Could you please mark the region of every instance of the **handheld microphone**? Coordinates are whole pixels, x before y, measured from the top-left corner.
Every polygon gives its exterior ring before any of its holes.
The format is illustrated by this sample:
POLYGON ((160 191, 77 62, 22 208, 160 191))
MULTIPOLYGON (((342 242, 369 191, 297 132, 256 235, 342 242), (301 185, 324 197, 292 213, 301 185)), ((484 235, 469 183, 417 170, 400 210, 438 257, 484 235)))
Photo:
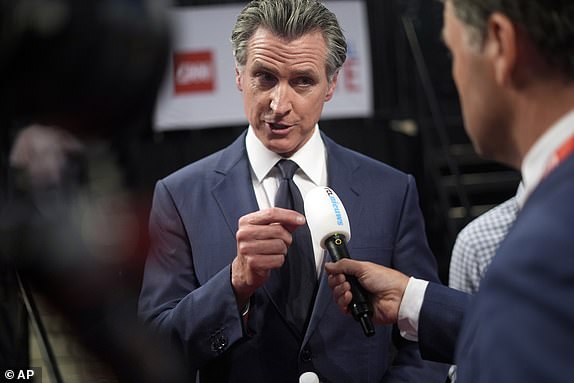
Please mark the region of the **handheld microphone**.
MULTIPOLYGON (((351 237, 349 220, 342 202, 333 190, 327 187, 318 187, 307 193, 304 202, 304 206, 307 223, 313 236, 320 241, 320 246, 328 251, 332 261, 336 262, 341 259, 350 257, 346 244, 351 237)), ((375 330, 371 320, 373 312, 369 297, 369 295, 354 276, 345 275, 351 287, 352 300, 348 307, 354 319, 360 323, 366 336, 371 336, 375 334, 375 330)))

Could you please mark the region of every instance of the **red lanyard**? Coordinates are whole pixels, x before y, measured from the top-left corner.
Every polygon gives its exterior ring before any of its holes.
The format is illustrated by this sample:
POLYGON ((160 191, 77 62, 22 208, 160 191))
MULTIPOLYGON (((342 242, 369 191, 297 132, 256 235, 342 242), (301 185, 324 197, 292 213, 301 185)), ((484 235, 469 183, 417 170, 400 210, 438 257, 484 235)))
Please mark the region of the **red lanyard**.
POLYGON ((548 163, 545 173, 546 175, 556 168, 557 166, 569 156, 574 153, 574 135, 573 135, 557 149, 548 163))

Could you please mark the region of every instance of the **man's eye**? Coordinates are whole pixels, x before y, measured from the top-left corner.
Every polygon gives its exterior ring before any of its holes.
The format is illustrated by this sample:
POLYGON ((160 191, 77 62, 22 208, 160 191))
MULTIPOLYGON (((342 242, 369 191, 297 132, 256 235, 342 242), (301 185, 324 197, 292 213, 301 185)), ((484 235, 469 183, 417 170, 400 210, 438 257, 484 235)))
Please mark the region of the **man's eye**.
POLYGON ((275 81, 275 77, 272 75, 266 72, 257 72, 255 75, 255 77, 261 84, 266 85, 272 85, 275 81))
POLYGON ((299 77, 295 79, 294 78, 293 83, 294 85, 304 87, 309 86, 314 84, 314 82, 311 78, 307 77, 299 77))

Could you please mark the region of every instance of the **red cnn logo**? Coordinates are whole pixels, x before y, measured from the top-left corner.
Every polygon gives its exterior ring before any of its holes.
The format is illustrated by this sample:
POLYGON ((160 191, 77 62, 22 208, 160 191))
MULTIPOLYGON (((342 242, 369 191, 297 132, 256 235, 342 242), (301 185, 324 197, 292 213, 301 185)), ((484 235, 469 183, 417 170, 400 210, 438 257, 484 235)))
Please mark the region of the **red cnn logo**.
POLYGON ((203 52, 183 53, 174 53, 174 89, 176 94, 212 91, 214 90, 214 69, 213 56, 211 51, 201 51, 203 52))

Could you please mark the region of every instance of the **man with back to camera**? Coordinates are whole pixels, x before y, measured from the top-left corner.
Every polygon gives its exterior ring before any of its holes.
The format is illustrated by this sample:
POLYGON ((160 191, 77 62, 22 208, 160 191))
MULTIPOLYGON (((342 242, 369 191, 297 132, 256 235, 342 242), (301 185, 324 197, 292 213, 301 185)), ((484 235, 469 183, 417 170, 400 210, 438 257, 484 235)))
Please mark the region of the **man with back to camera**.
POLYGON ((435 284, 411 279, 396 271, 372 264, 350 261, 327 265, 330 284, 342 309, 351 297, 342 273, 356 275, 367 289, 376 294, 377 320, 384 323, 404 323, 413 336, 417 336, 423 357, 436 360, 455 361, 458 365, 457 382, 570 382, 574 373, 571 354, 571 341, 574 337, 574 309, 570 303, 574 300, 574 237, 571 232, 574 218, 574 79, 574 3, 567 1, 519 0, 447 0, 445 4, 443 37, 453 56, 453 75, 460 94, 466 129, 478 153, 521 170, 525 197, 515 222, 491 263, 479 290, 471 302, 469 295, 435 284))
POLYGON ((347 207, 353 232, 350 250, 354 257, 394 267, 408 274, 437 281, 435 261, 427 245, 415 184, 412 177, 338 145, 320 132, 317 125, 324 103, 331 99, 337 83, 337 75, 346 58, 346 42, 334 14, 315 0, 262 0, 250 2, 240 13, 232 33, 237 87, 242 94, 249 128, 230 146, 157 182, 150 219, 151 248, 146 266, 139 307, 140 315, 152 326, 165 333, 184 354, 202 382, 296 382, 304 371, 314 371, 323 382, 444 382, 448 366, 422 361, 416 344, 395 336, 397 352, 392 364, 388 364, 393 327, 379 326, 374 337, 367 338, 354 320, 340 315, 331 297, 323 267, 323 253, 318 244, 309 242, 304 216, 294 210, 308 191, 315 187, 328 185, 336 191, 347 207), (283 205, 285 195, 289 194, 294 206, 283 205))

